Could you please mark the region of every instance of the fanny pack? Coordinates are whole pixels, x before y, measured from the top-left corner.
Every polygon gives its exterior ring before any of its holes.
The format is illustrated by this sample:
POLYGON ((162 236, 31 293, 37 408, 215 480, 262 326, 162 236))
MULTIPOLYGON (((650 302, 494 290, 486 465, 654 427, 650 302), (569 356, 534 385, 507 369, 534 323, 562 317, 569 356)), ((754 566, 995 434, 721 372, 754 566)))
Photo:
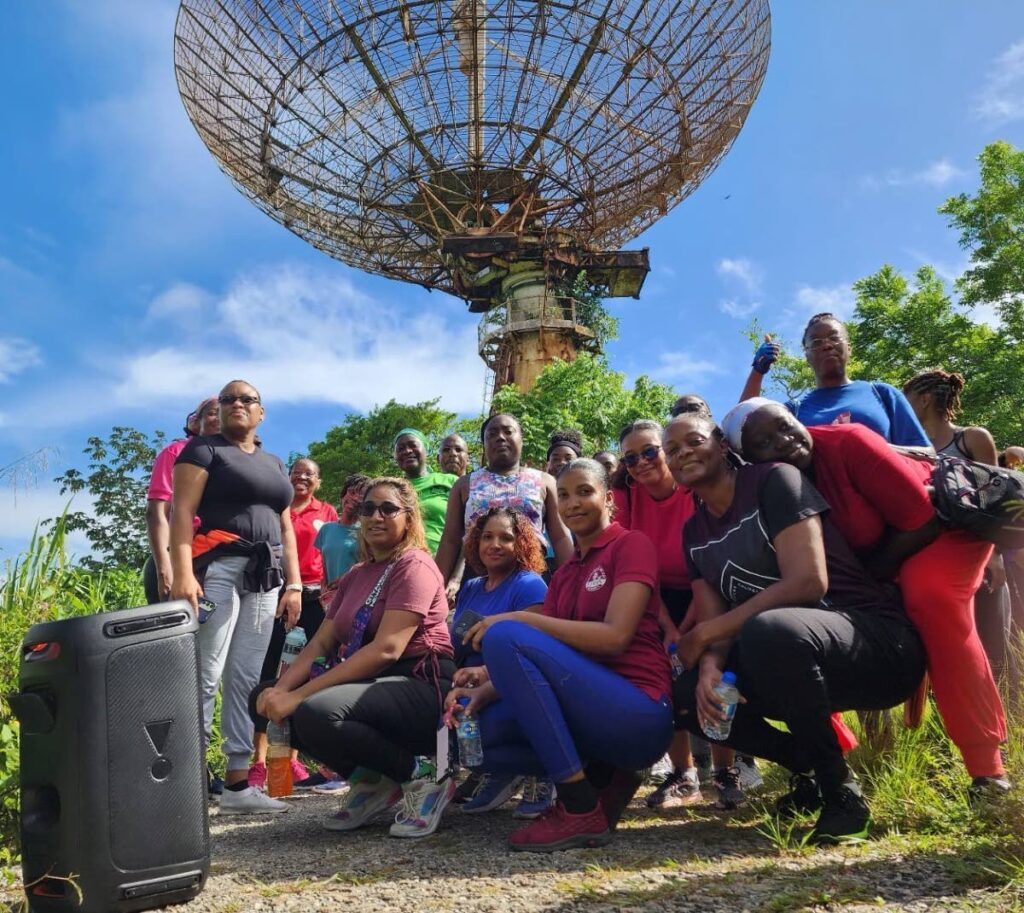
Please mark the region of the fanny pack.
POLYGON ((932 478, 934 506, 939 519, 951 527, 964 530, 1003 549, 1024 549, 1024 474, 997 466, 993 466, 939 453, 932 478))

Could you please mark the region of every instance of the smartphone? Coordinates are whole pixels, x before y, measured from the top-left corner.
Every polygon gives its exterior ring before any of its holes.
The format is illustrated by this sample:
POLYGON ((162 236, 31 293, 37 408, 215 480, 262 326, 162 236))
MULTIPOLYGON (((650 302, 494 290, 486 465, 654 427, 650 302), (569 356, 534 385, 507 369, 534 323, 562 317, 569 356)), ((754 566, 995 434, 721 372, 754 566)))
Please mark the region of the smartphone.
POLYGON ((198 615, 198 623, 204 624, 217 608, 216 603, 204 597, 199 597, 197 601, 199 610, 198 615))
POLYGON ((482 615, 472 610, 466 608, 459 616, 453 627, 452 632, 454 638, 459 645, 464 642, 465 636, 469 629, 484 619, 482 615))

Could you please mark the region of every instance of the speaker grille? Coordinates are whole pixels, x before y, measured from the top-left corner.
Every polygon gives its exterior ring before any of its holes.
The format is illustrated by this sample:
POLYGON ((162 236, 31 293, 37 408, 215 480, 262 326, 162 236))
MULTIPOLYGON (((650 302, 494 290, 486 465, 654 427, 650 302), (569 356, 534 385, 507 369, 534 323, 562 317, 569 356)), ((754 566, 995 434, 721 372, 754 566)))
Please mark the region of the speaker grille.
POLYGON ((194 637, 167 638, 118 648, 107 661, 109 806, 111 855, 116 867, 129 871, 169 865, 199 857, 206 852, 206 826, 205 765, 203 761, 194 637))

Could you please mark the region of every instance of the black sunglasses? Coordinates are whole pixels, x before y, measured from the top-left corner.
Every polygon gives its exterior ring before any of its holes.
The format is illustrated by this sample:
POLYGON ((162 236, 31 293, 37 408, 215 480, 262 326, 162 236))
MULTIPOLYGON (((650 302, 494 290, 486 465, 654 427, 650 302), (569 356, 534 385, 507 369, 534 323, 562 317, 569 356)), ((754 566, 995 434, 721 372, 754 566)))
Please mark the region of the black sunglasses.
POLYGON ((260 403, 259 397, 250 395, 233 395, 223 394, 218 397, 218 401, 220 405, 230 405, 237 401, 246 406, 260 403))
POLYGON ((632 468, 636 466, 642 459, 648 462, 655 460, 662 448, 658 445, 648 445, 642 449, 639 453, 633 453, 625 455, 622 460, 627 467, 632 468))
POLYGON ((360 506, 359 511, 360 517, 369 518, 379 512, 383 518, 391 518, 406 509, 401 506, 387 501, 377 504, 371 501, 364 501, 360 506))

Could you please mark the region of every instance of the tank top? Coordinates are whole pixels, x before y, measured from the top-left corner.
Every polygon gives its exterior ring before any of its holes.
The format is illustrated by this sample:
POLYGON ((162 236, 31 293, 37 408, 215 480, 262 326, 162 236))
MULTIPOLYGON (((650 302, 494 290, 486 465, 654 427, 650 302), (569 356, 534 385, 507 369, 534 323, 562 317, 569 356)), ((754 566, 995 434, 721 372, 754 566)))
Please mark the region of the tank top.
POLYGON ((942 448, 937 450, 937 453, 966 459, 973 460, 973 456, 968 452, 964 439, 965 429, 961 428, 955 428, 951 441, 942 448))
POLYGON ((495 474, 484 467, 472 472, 469 478, 469 490, 465 506, 465 527, 468 531, 477 518, 493 507, 508 507, 521 513, 530 521, 545 547, 549 542, 544 533, 544 519, 546 491, 544 481, 545 474, 536 469, 524 468, 513 474, 505 475, 495 474))

